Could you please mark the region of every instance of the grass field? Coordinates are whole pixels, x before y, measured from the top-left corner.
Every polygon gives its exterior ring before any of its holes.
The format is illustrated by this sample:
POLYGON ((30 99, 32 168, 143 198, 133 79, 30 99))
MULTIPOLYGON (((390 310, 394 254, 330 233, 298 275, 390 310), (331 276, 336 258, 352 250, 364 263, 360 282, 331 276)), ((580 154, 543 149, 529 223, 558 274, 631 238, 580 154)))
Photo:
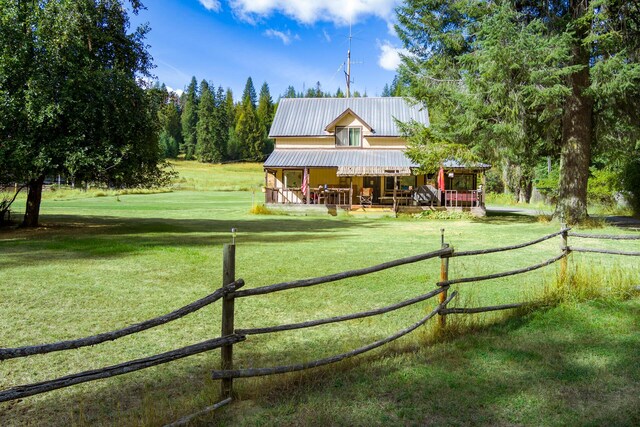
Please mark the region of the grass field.
MULTIPOLYGON (((47 194, 42 207, 42 228, 35 230, 0 230, 0 346, 9 347, 70 339, 107 331, 163 314, 212 292, 221 282, 222 244, 231 241, 230 228, 238 228, 236 272, 252 287, 362 267, 439 248, 441 228, 445 228, 446 240, 459 250, 491 247, 530 240, 559 229, 558 223, 540 222, 534 217, 503 214, 475 220, 451 221, 356 217, 251 215, 249 211, 263 193, 233 190, 259 187, 263 175, 256 165, 207 166, 180 162, 176 167, 182 178, 173 191, 148 194, 47 194)), ((637 299, 609 298, 572 302, 512 320, 499 315, 475 316, 483 326, 468 335, 435 340, 427 327, 377 352, 336 365, 299 374, 235 381, 239 402, 197 422, 242 425, 380 425, 384 424, 599 425, 610 419, 615 425, 637 425, 640 421, 638 398, 640 391, 640 304, 637 299)), ((220 365, 217 351, 118 377, 72 387, 0 405, 0 425, 50 424, 55 425, 162 425, 216 402, 219 383, 210 380, 210 371, 220 365)), ((236 328, 272 325, 370 309, 412 297, 434 288, 440 270, 437 259, 347 281, 237 301, 236 328)), ((0 362, 0 389, 110 365, 192 344, 220 334, 220 305, 216 305, 164 326, 91 348, 0 362)), ((429 301, 391 314, 299 332, 253 336, 235 348, 237 367, 267 367, 329 356, 380 339, 418 320, 435 302, 429 301)), ((459 287, 458 306, 516 302, 537 298, 556 280, 556 266, 521 276, 459 287)), ((557 238, 517 252, 451 260, 451 278, 495 272, 531 265, 558 253, 557 238)), ((573 254, 572 265, 585 264, 594 278, 614 270, 618 282, 636 283, 640 269, 637 260, 573 254)), ((596 232, 620 233, 607 227, 596 232)), ((639 250, 631 241, 627 250, 639 250)))

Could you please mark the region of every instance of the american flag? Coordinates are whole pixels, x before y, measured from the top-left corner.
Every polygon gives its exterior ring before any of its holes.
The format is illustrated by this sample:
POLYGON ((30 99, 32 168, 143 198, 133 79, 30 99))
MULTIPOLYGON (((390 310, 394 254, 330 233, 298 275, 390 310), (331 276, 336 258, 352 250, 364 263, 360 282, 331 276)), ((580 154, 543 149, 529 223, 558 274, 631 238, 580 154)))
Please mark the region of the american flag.
POLYGON ((309 182, 309 178, 308 169, 305 168, 302 183, 301 190, 303 194, 306 194, 308 188, 309 182))

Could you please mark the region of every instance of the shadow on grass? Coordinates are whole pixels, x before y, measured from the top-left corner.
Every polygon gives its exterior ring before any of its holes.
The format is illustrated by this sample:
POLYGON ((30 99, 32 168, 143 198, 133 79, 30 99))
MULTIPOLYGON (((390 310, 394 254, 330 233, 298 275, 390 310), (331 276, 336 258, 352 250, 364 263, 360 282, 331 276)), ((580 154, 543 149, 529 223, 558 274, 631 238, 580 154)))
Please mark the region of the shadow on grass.
MULTIPOLYGON (((639 425, 640 415, 637 398, 640 392, 640 355, 637 351, 640 341, 640 305, 637 301, 624 303, 589 303, 576 307, 563 307, 535 312, 523 318, 512 318, 469 334, 434 343, 426 342, 415 336, 385 349, 327 367, 296 373, 263 378, 235 380, 239 400, 214 414, 197 419, 192 425, 386 425, 639 425), (610 326, 618 322, 623 332, 611 333, 610 326), (613 310, 617 319, 609 319, 613 310)), ((93 392, 52 393, 42 400, 19 402, 0 408, 0 424, 26 424, 35 413, 47 424, 77 422, 91 424, 160 424, 172 421, 216 401, 218 384, 208 380, 211 368, 200 359, 196 365, 186 363, 178 376, 140 377, 93 392), (204 392, 208 397, 196 399, 193 395, 204 392)), ((274 364, 296 357, 285 349, 271 353, 274 364)))
POLYGON ((270 216, 258 219, 190 219, 136 218, 59 215, 43 217, 44 226, 38 229, 28 230, 23 229, 3 230, 0 234, 0 249, 3 253, 0 265, 13 262, 27 255, 31 261, 37 262, 102 257, 115 257, 156 247, 215 247, 231 241, 231 228, 238 229, 238 241, 246 244, 259 243, 282 243, 330 239, 351 228, 376 227, 375 223, 367 221, 337 220, 326 218, 274 217, 270 216))
POLYGON ((477 222, 498 225, 530 223, 537 223, 538 219, 537 215, 534 215, 517 210, 510 210, 506 209, 502 210, 494 210, 488 209, 485 217, 473 218, 472 221, 477 222))

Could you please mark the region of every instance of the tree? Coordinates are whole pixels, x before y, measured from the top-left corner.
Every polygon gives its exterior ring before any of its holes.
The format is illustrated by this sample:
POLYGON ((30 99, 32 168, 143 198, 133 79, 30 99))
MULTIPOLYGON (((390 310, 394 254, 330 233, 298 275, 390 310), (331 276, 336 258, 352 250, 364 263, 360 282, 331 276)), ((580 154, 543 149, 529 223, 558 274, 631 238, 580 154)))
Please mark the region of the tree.
POLYGON ((284 98, 296 98, 297 96, 295 89, 293 86, 288 86, 284 94, 283 95, 284 98))
POLYGON ((545 152, 559 153, 561 160, 560 187, 556 214, 564 216, 569 223, 575 223, 586 217, 587 184, 593 148, 614 135, 610 128, 616 128, 619 142, 628 150, 639 125, 619 116, 628 111, 640 84, 638 65, 638 6, 611 0, 591 1, 505 2, 422 0, 409 0, 398 11, 398 31, 411 55, 403 57, 400 76, 408 81, 409 93, 429 106, 440 120, 452 122, 446 131, 434 121, 433 135, 453 143, 467 144, 475 149, 493 147, 497 153, 514 152, 520 166, 545 152), (601 78, 598 83, 594 76, 608 78, 617 84, 616 90, 606 86, 601 78), (504 37, 505 31, 518 30, 512 38, 504 37), (502 69, 495 69, 496 59, 502 69), (523 40, 522 31, 530 38, 523 40), (479 125, 483 132, 476 134, 479 125))
POLYGON ((182 97, 182 113, 181 118, 183 142, 182 150, 185 155, 185 159, 190 160, 194 158, 196 149, 197 139, 196 126, 198 122, 197 109, 198 111, 198 104, 197 81, 194 75, 182 97))
POLYGON ((161 148, 163 149, 165 158, 176 158, 179 152, 179 148, 182 144, 182 131, 180 113, 175 93, 169 94, 168 100, 165 104, 161 106, 158 112, 160 131, 161 148), (163 140, 163 134, 165 135, 163 140))
POLYGON ((270 93, 268 84, 264 82, 261 88, 258 101, 257 111, 257 115, 261 126, 265 132, 265 137, 268 135, 273 118, 274 110, 273 102, 270 93))
POLYGON ((240 145, 238 150, 242 160, 262 160, 265 149, 264 138, 264 133, 260 125, 256 110, 255 101, 256 96, 251 77, 249 77, 244 90, 241 104, 238 113, 235 134, 240 145))
POLYGON ((388 84, 385 84, 385 85, 382 92, 381 96, 384 97, 391 97, 391 90, 388 84))
POLYGON ((196 149, 196 155, 199 161, 204 162, 220 162, 223 156, 214 144, 214 128, 215 124, 214 117, 216 107, 214 97, 206 80, 202 80, 199 91, 200 95, 197 114, 198 120, 196 127, 197 142, 196 149))
POLYGON ((257 101, 257 97, 254 85, 251 77, 248 77, 244 88, 242 100, 243 106, 251 105, 255 110, 257 101))
MULTIPOLYGON (((38 226, 42 188, 46 176, 62 174, 72 180, 97 181, 119 186, 141 185, 156 182, 162 175, 158 165, 157 112, 151 97, 137 81, 138 77, 149 76, 151 60, 143 40, 149 28, 142 26, 129 33, 129 20, 123 1, 89 0, 46 0, 35 2, 0 0, 0 143, 0 168, 13 179, 27 184, 28 194, 23 226, 33 227, 38 226)), ((139 0, 130 1, 134 14, 143 7, 139 0)))
MULTIPOLYGON (((225 91, 221 86, 219 86, 214 98, 215 106, 213 120, 213 140, 214 148, 220 157, 219 162, 226 158, 229 138, 229 129, 228 106, 225 91)), ((230 89, 226 92, 230 93, 230 89)))
POLYGON ((336 98, 344 98, 345 95, 344 94, 340 87, 338 87, 338 88, 335 95, 336 98))

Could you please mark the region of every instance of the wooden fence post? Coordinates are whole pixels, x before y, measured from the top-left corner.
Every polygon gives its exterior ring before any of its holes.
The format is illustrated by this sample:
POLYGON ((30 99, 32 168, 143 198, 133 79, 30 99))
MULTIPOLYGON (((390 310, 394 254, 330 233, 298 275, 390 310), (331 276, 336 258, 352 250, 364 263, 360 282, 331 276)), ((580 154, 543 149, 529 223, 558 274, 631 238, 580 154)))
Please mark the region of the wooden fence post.
MULTIPOLYGON (((221 336, 223 337, 234 334, 234 311, 235 299, 233 293, 223 296, 222 309, 222 321, 221 336)), ((223 248, 223 286, 227 285, 235 281, 235 235, 233 244, 225 244, 223 248)), ((221 347, 221 370, 227 370, 233 369, 233 344, 221 347)), ((221 397, 224 399, 232 397, 233 391, 233 378, 224 378, 221 383, 221 397)))
MULTIPOLYGON (((448 280, 449 264, 449 257, 441 255, 440 283, 448 280)), ((442 332, 446 326, 446 314, 439 314, 439 327, 442 332)), ((449 244, 446 244, 444 240, 444 234, 445 230, 444 227, 441 231, 441 248, 444 249, 449 247, 449 244)), ((439 294, 439 303, 441 304, 445 302, 447 298, 447 291, 445 287, 445 291, 439 294)))
POLYGON ((562 232, 561 237, 561 249, 565 256, 561 259, 560 274, 560 278, 561 282, 565 282, 566 278, 568 263, 568 258, 570 251, 568 244, 568 232, 566 229, 566 225, 564 222, 564 217, 562 214, 561 221, 561 228, 562 232))

